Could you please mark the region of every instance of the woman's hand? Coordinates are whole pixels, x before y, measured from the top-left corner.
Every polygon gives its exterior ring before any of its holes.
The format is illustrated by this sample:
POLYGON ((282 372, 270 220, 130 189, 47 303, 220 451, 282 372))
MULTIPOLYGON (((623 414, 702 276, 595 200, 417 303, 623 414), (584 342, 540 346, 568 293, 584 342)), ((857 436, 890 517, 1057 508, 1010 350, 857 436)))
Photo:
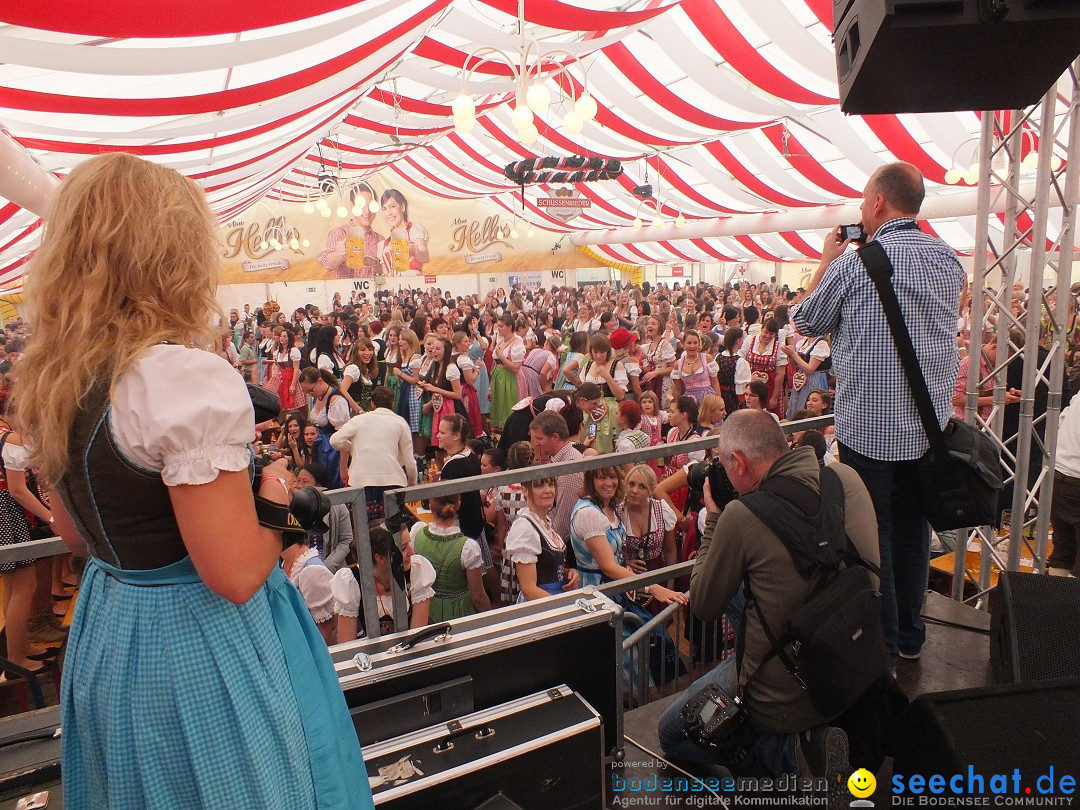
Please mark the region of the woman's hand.
POLYGON ((634 558, 628 562, 627 567, 635 574, 641 574, 648 570, 646 560, 634 558))
POLYGON ((675 602, 684 605, 688 605, 688 595, 685 593, 674 591, 660 585, 655 584, 646 589, 650 596, 662 604, 668 604, 675 602))
POLYGON ((577 589, 580 585, 580 575, 576 568, 569 569, 566 569, 566 583, 561 590, 570 591, 577 589))

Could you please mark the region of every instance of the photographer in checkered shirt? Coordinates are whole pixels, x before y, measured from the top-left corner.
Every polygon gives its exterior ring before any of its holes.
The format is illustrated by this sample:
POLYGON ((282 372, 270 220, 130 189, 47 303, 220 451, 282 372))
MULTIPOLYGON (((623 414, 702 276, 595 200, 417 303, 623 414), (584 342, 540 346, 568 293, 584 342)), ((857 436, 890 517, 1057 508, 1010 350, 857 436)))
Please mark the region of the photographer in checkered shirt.
MULTIPOLYGON (((799 333, 809 336, 832 334, 833 370, 836 376, 835 429, 841 460, 859 472, 874 502, 879 530, 885 634, 891 658, 917 659, 926 633, 920 613, 927 583, 930 534, 919 503, 916 460, 928 450, 929 445, 873 283, 860 259, 839 230, 823 246, 822 259, 809 284, 809 295, 793 315, 799 333)), ((967 278, 951 246, 921 231, 915 220, 924 198, 923 176, 914 165, 900 162, 878 168, 866 184, 860 219, 867 237, 881 244, 894 267, 892 282, 941 426, 947 423, 957 371, 956 329, 959 297, 967 278)))

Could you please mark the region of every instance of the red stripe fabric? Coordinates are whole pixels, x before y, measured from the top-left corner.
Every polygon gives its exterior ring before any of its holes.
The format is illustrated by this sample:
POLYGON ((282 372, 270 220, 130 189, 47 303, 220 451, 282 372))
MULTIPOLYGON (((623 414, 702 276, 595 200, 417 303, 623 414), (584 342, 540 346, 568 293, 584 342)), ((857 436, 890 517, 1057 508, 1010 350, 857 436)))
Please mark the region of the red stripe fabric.
POLYGON ((890 152, 899 160, 910 162, 919 168, 927 180, 938 183, 944 183, 946 168, 937 163, 912 136, 895 115, 866 115, 861 117, 890 152))
POLYGON ((50 31, 109 38, 159 38, 192 37, 230 34, 296 22, 354 5, 357 0, 304 0, 303 4, 290 0, 264 0, 255 8, 239 3, 228 4, 212 0, 183 0, 179 2, 165 2, 158 0, 65 0, 59 3, 15 2, 6 4, 0 14, 0 20, 14 25, 50 31))
POLYGON ((763 127, 761 131, 784 159, 803 176, 808 180, 824 190, 841 197, 860 197, 862 193, 841 182, 827 171, 807 150, 798 140, 790 129, 786 129, 781 123, 763 127), (786 145, 784 139, 785 131, 787 135, 786 145))
POLYGON ((837 99, 823 96, 806 89, 770 63, 747 41, 720 8, 716 0, 683 0, 682 9, 716 51, 734 68, 747 79, 776 97, 800 104, 816 105, 837 103, 837 99))
MULTIPOLYGON (((678 5, 678 2, 639 11, 599 11, 576 6, 556 0, 544 0, 544 2, 525 3, 524 7, 525 19, 531 23, 547 27, 571 31, 605 31, 638 24, 653 18, 678 5)), ((518 0, 479 0, 484 4, 516 18, 518 11, 518 0)))
MULTIPOLYGON (((45 93, 0 86, 0 107, 58 113, 141 117, 156 116, 170 117, 216 112, 265 102, 312 85, 337 74, 426 23, 435 14, 447 6, 452 0, 435 0, 430 8, 359 47, 327 61, 276 79, 248 86, 199 95, 159 98, 106 98, 45 93)), ((402 50, 392 56, 370 75, 378 73, 401 55, 402 50)), ((357 87, 370 79, 369 75, 352 86, 357 87)))
POLYGON ((761 181, 748 169, 719 141, 705 144, 705 149, 722 164, 735 180, 745 186, 748 190, 770 202, 782 206, 797 207, 805 207, 811 204, 809 201, 799 200, 781 193, 761 181))

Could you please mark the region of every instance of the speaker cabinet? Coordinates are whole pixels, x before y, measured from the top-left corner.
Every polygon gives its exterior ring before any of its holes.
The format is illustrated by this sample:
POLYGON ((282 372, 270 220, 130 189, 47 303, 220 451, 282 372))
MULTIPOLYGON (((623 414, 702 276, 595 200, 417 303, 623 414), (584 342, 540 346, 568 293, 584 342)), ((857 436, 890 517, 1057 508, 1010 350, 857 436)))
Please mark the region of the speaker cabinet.
POLYGON ((905 782, 912 774, 944 774, 947 782, 951 774, 963 774, 964 793, 975 792, 968 787, 969 766, 974 774, 982 774, 983 793, 989 792, 991 774, 1009 774, 1008 790, 1013 793, 1012 775, 1015 767, 1021 771, 1020 794, 1027 785, 1035 795, 1048 784, 1045 776, 1053 771, 1052 793, 1058 793, 1060 775, 1075 775, 1080 758, 1080 736, 1075 732, 1080 725, 1080 678, 1050 681, 925 694, 914 700, 899 718, 894 753, 893 774, 905 782))
POLYGON ((1016 683, 1075 676, 1080 678, 1080 579, 1016 572, 1003 572, 990 596, 991 625, 990 648, 993 671, 997 683, 1016 683))
POLYGON ((1075 0, 834 0, 834 39, 842 111, 857 114, 1009 109, 1035 104, 1080 54, 1080 3, 1075 0))

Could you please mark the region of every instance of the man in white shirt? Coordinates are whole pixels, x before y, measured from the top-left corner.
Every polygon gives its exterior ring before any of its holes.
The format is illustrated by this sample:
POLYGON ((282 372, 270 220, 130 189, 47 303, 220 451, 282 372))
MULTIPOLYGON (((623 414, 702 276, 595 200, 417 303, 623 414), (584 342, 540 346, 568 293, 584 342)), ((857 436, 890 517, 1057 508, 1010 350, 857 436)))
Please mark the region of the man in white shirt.
POLYGON ((1078 551, 1077 537, 1080 530, 1080 406, 1073 402, 1062 412, 1055 461, 1053 491, 1050 515, 1053 533, 1053 549, 1047 561, 1048 574, 1060 576, 1080 576, 1080 555, 1078 551))
POLYGON ((412 436, 408 423, 393 411, 394 393, 386 386, 377 386, 370 397, 375 409, 353 417, 329 437, 331 445, 340 452, 342 480, 349 486, 365 487, 369 520, 383 518, 383 496, 386 490, 417 484, 416 462, 412 452, 412 436))

